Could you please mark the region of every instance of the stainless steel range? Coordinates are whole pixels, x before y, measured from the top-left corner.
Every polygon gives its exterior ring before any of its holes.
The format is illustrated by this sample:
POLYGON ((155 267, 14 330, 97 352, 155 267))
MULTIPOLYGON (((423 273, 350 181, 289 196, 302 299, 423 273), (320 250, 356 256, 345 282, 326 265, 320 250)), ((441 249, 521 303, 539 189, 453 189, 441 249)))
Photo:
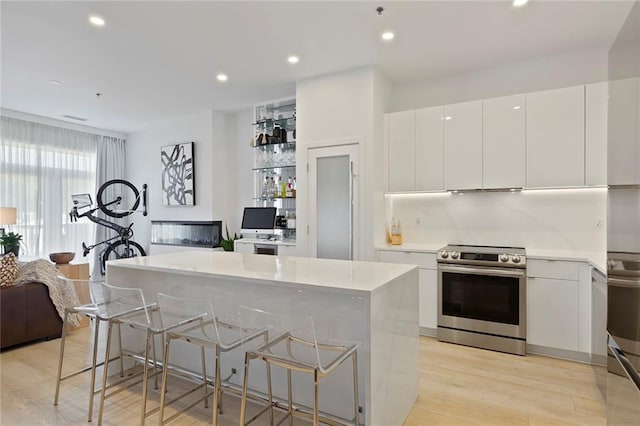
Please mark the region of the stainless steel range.
POLYGON ((526 256, 524 248, 450 245, 438 251, 438 340, 521 355, 526 353, 526 256))

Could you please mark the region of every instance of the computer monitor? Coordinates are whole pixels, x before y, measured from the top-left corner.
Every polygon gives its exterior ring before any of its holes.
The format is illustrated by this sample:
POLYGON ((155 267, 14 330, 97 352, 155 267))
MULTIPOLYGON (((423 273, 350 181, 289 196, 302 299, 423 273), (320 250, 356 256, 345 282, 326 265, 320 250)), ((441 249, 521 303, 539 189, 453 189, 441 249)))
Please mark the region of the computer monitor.
POLYGON ((245 207, 244 210, 241 228, 241 232, 248 235, 265 238, 275 234, 276 208, 274 207, 245 207))
POLYGON ((72 198, 73 206, 79 209, 82 208, 87 207, 91 207, 92 203, 91 195, 87 193, 83 194, 72 194, 72 198))

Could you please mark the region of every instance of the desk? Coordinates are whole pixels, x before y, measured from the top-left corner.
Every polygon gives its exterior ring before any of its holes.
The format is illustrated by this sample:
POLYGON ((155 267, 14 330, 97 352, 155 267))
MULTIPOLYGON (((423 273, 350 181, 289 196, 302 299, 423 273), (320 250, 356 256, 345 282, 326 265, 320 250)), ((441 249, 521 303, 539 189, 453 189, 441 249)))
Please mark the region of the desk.
MULTIPOLYGON (((363 409, 363 424, 381 426, 402 424, 417 398, 418 382, 418 272, 417 266, 405 265, 235 253, 191 252, 116 260, 107 263, 107 283, 118 286, 142 288, 147 303, 155 301, 158 292, 185 298, 214 298, 222 293, 235 305, 268 304, 272 311, 286 313, 292 309, 288 302, 295 293, 297 305, 313 316, 317 332, 328 338, 361 342, 358 350, 360 403, 363 409)), ((333 374, 320 382, 320 408, 344 418, 352 418, 351 372, 349 363, 345 363, 333 374)), ((188 348, 177 348, 172 351, 172 362, 195 371, 200 370, 199 350, 187 353, 188 348)), ((313 387, 307 377, 293 375, 296 400, 303 405, 312 406, 313 387)), ((232 368, 243 371, 243 353, 230 353, 228 358, 223 357, 222 376, 227 378, 232 368)), ((274 392, 279 397, 286 397, 286 376, 283 370, 273 374, 274 392)), ((250 388, 265 392, 264 376, 260 377, 261 367, 252 370, 250 388)), ((140 338, 123 328, 124 346, 140 345, 140 338)), ((241 374, 235 374, 229 381, 234 384, 242 384, 241 374)))

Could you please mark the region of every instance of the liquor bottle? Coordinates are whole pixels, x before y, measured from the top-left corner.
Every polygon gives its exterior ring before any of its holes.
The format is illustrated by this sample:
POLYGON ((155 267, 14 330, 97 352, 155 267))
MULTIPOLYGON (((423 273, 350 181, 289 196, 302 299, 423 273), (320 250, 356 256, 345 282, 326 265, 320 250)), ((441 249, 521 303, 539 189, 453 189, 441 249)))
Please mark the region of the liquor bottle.
POLYGON ((279 183, 280 187, 280 196, 283 198, 287 197, 286 196, 286 187, 287 189, 286 182, 285 183, 284 179, 280 179, 279 183))
POLYGON ((293 197, 293 190, 292 183, 292 179, 289 175, 287 182, 286 196, 289 197, 293 197))
POLYGON ((296 177, 294 177, 293 180, 293 187, 292 196, 295 198, 297 194, 297 188, 296 177))
POLYGON ((262 198, 264 199, 268 198, 270 194, 269 190, 270 188, 270 184, 269 177, 267 176, 265 176, 265 180, 263 184, 262 193, 262 198))
POLYGON ((270 180, 271 180, 270 185, 270 193, 271 197, 273 197, 277 196, 277 187, 273 175, 270 180))

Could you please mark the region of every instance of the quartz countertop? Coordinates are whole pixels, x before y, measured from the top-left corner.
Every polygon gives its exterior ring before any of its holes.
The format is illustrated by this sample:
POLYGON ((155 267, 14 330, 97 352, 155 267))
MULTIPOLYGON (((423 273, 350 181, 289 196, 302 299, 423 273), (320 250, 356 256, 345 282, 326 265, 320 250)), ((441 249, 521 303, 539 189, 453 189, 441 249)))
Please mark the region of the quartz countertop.
POLYGON ((247 238, 237 239, 235 243, 258 244, 276 245, 289 246, 296 246, 296 242, 291 240, 283 240, 279 239, 273 240, 269 239, 247 238))
POLYGON ((408 244, 396 245, 392 245, 388 244, 382 245, 378 245, 374 248, 377 250, 393 251, 408 252, 415 252, 436 253, 440 249, 446 246, 446 243, 440 244, 420 244, 406 243, 408 244))
POLYGON ((373 292, 396 278, 418 268, 417 266, 371 262, 351 261, 297 257, 259 255, 246 253, 189 251, 185 252, 108 261, 107 276, 110 268, 120 267, 162 272, 162 271, 208 277, 230 277, 261 281, 269 281, 361 292, 373 292))

